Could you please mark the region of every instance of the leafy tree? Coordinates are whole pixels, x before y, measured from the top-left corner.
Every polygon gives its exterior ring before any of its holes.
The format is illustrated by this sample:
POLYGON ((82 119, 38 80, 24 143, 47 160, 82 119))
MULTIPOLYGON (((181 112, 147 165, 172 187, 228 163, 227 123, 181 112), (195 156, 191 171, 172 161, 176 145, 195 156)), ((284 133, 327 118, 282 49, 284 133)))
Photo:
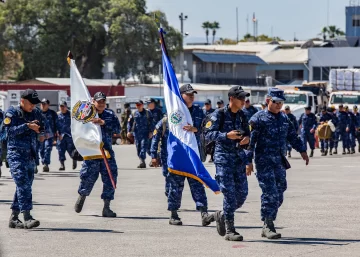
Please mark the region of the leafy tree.
POLYGON ((342 29, 335 27, 337 26, 331 25, 333 26, 323 27, 320 34, 319 32, 319 35, 322 35, 324 41, 328 39, 326 38, 330 38, 330 39, 334 38, 338 36, 342 36, 346 34, 341 30, 342 29))
POLYGON ((220 26, 219 22, 215 21, 212 23, 211 23, 210 27, 212 30, 212 34, 213 38, 212 42, 214 45, 215 37, 216 33, 219 28, 220 30, 220 26))

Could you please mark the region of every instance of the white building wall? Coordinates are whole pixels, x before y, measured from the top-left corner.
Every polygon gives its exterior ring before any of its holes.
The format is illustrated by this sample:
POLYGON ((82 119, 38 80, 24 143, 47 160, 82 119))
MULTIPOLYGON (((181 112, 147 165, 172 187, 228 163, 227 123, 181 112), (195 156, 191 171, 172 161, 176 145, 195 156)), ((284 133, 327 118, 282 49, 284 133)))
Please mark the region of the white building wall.
POLYGON ((308 48, 309 54, 309 69, 310 71, 309 76, 309 80, 312 81, 313 79, 313 67, 345 67, 347 68, 360 67, 360 48, 356 47, 340 47, 336 48, 308 48))

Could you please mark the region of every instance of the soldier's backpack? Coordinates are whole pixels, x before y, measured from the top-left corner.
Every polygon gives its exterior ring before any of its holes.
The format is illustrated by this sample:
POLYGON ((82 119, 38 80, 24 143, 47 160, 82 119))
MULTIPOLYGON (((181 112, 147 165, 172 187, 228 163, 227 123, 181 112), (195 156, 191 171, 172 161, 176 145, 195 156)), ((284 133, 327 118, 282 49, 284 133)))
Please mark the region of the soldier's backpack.
MULTIPOLYGON (((211 121, 211 114, 208 114, 204 120, 203 121, 201 126, 200 143, 200 149, 199 149, 201 161, 204 162, 206 161, 206 158, 208 154, 210 155, 214 152, 215 148, 215 141, 207 141, 205 138, 205 134, 206 126, 207 122, 211 121)), ((220 117, 219 124, 219 131, 223 129, 225 115, 224 108, 220 108, 218 112, 219 112, 220 117)))

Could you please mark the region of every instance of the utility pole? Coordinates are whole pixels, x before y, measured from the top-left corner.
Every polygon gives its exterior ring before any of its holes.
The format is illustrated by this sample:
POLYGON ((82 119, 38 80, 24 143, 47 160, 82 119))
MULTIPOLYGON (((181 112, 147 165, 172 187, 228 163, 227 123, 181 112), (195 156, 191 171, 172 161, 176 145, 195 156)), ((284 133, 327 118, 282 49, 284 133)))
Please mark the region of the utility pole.
POLYGON ((236 9, 236 23, 237 37, 237 44, 239 41, 239 37, 238 22, 238 6, 236 9))
POLYGON ((181 83, 184 83, 184 52, 183 48, 184 42, 184 36, 183 23, 188 17, 188 16, 181 13, 179 16, 179 17, 181 24, 181 29, 182 45, 182 49, 180 53, 180 65, 181 79, 181 83))

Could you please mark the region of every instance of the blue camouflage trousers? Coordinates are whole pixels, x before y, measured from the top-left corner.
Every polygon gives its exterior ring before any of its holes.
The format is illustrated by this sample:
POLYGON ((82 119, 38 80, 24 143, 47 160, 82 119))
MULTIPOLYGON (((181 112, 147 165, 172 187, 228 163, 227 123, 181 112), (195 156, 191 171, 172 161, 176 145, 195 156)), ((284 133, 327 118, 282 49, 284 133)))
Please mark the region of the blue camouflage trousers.
MULTIPOLYGON (((113 200, 114 198, 115 189, 113 188, 105 163, 103 159, 97 159, 95 160, 85 160, 82 165, 80 172, 80 178, 81 180, 78 191, 79 195, 85 196, 89 196, 93 188, 93 187, 99 176, 100 173, 103 184, 103 189, 101 199, 109 200, 113 200)), ((117 166, 115 159, 112 156, 108 161, 112 176, 116 186, 118 173, 117 166)))
POLYGON ((314 134, 313 134, 309 132, 303 132, 302 130, 301 135, 301 139, 306 148, 307 151, 307 144, 309 144, 311 150, 314 150, 315 148, 315 139, 314 134))
POLYGON ((12 155, 12 154, 8 155, 7 159, 10 167, 10 172, 13 179, 16 185, 16 190, 14 196, 13 202, 10 209, 17 211, 29 211, 33 209, 32 200, 32 186, 34 178, 34 174, 36 165, 35 160, 31 159, 31 160, 28 159, 24 160, 24 156, 21 156, 17 154, 12 155))
POLYGON ((169 172, 168 175, 169 188, 168 201, 168 211, 174 211, 179 209, 181 205, 182 193, 184 188, 184 184, 185 178, 187 178, 192 196, 193 199, 196 204, 196 209, 199 210, 203 208, 207 210, 208 205, 207 203, 207 199, 204 187, 201 183, 194 179, 174 174, 169 172))
POLYGON ((137 154, 140 159, 144 160, 146 159, 146 155, 149 143, 149 138, 145 137, 139 138, 135 137, 135 143, 137 151, 137 154))
POLYGON ((328 150, 330 143, 330 139, 320 139, 321 150, 323 151, 328 150))
POLYGON ((54 138, 52 137, 47 139, 42 143, 40 143, 40 153, 42 164, 44 164, 49 165, 50 163, 52 147, 53 147, 53 142, 54 138))
POLYGON ((261 165, 256 165, 256 169, 257 171, 256 175, 258 180, 259 185, 262 191, 261 202, 261 218, 263 222, 266 219, 270 219, 275 220, 277 216, 278 210, 282 204, 284 199, 284 193, 287 188, 286 174, 286 170, 282 163, 281 156, 277 156, 273 159, 277 161, 275 163, 271 162, 266 165, 263 165, 267 163, 261 163, 261 165))
POLYGON ((65 161, 66 159, 65 155, 66 151, 67 151, 70 156, 75 149, 75 147, 72 138, 66 135, 64 135, 62 139, 57 141, 57 147, 59 155, 59 160, 61 161, 65 161))
POLYGON ((349 133, 344 130, 341 131, 336 133, 336 137, 337 135, 335 142, 335 149, 339 148, 338 147, 338 143, 340 139, 340 137, 342 142, 343 148, 343 149, 347 149, 350 148, 349 137, 349 133))
POLYGON ((169 173, 168 171, 167 158, 165 159, 166 158, 161 158, 162 166, 162 173, 165 178, 165 192, 167 196, 169 193, 169 188, 170 188, 168 175, 169 173))
POLYGON ((351 129, 349 133, 349 146, 347 147, 355 148, 356 146, 356 138, 355 133, 356 135, 355 129, 351 129))
POLYGON ((244 203, 247 197, 248 193, 248 184, 245 167, 239 163, 235 163, 235 165, 216 164, 216 174, 215 178, 224 197, 223 202, 223 212, 226 220, 233 221, 235 211, 241 207, 244 203))

